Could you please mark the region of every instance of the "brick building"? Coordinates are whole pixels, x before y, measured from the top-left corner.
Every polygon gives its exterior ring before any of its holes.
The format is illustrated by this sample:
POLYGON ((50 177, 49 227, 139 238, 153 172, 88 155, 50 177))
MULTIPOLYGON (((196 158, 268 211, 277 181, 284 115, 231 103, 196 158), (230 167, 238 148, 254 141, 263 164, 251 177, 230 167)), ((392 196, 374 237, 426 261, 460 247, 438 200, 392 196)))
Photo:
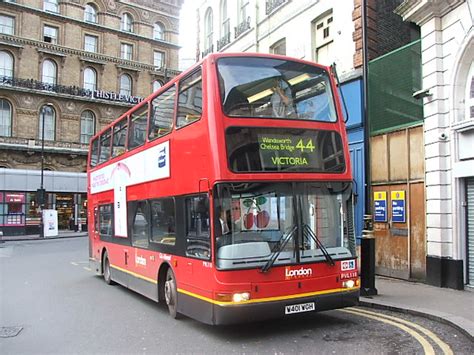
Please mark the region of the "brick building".
POLYGON ((36 192, 42 181, 47 193, 45 207, 58 210, 60 228, 69 228, 84 222, 86 199, 86 160, 89 139, 99 130, 149 94, 177 73, 179 12, 183 0, 132 0, 128 1, 82 0, 11 0, 0 2, 0 230, 5 234, 37 233, 39 224, 38 203, 36 192))

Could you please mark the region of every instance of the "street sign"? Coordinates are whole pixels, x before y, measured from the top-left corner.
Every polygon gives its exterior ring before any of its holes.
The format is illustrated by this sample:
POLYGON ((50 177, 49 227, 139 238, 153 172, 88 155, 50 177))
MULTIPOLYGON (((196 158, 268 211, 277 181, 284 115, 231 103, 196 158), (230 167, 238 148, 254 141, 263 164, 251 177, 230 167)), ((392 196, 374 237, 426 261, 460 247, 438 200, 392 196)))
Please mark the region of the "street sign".
POLYGON ((402 191, 392 191, 391 193, 392 215, 392 222, 403 223, 407 222, 406 221, 406 217, 405 198, 405 191, 401 190, 402 191))
POLYGON ((374 213, 375 211, 374 218, 374 222, 387 222, 387 192, 385 191, 376 191, 378 192, 374 192, 374 213))

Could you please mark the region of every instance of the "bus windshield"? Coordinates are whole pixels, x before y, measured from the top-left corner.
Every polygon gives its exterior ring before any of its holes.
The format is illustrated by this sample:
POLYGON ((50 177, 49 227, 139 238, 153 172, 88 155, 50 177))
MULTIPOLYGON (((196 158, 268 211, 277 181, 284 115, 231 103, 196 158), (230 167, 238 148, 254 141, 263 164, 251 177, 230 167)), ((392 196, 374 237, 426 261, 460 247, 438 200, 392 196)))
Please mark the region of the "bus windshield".
POLYGON ((254 57, 226 57, 218 60, 219 85, 224 114, 232 117, 263 118, 279 118, 331 122, 335 122, 337 118, 329 77, 327 71, 321 68, 298 62, 279 59, 254 57))
POLYGON ((217 185, 215 193, 215 229, 217 254, 216 263, 218 269, 260 268, 265 272, 273 265, 284 265, 311 262, 325 262, 332 263, 336 260, 355 257, 355 240, 352 223, 353 217, 350 184, 337 182, 309 183, 226 183, 217 185))

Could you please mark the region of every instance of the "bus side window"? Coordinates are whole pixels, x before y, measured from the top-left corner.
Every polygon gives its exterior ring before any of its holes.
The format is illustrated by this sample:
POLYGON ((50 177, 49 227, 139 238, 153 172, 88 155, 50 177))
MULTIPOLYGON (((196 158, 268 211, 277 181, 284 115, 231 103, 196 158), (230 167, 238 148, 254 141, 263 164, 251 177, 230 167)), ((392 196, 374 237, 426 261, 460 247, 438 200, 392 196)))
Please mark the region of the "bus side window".
POLYGON ((110 157, 111 149, 111 129, 109 129, 100 135, 100 149, 99 164, 108 161, 110 157))
POLYGON ((127 126, 127 117, 125 117, 119 122, 114 126, 113 138, 112 143, 112 157, 115 157, 124 153, 126 149, 127 126))
POLYGON ((200 119, 202 112, 202 85, 201 70, 193 74, 180 82, 178 102, 177 127, 182 127, 192 123, 200 119))
POLYGON ((132 113, 130 120, 129 134, 128 141, 128 150, 132 149, 142 145, 145 143, 146 135, 146 130, 148 114, 148 106, 144 106, 139 111, 132 113))
POLYGON ((174 109, 174 105, 176 90, 175 85, 165 92, 155 98, 152 102, 152 112, 150 116, 150 121, 148 137, 150 141, 151 140, 167 134, 171 132, 173 125, 174 109))
POLYGON ((91 148, 91 150, 90 167, 94 167, 97 165, 99 156, 99 140, 100 139, 96 138, 92 141, 91 148))
POLYGON ((113 212, 113 204, 103 205, 99 206, 99 227, 100 239, 110 239, 113 235, 113 223, 114 219, 113 212))
POLYGON ((186 217, 186 255, 189 256, 209 260, 211 255, 210 250, 209 212, 209 200, 207 195, 200 195, 187 198, 185 199, 186 217))
POLYGON ((150 218, 150 210, 148 201, 145 200, 141 201, 132 201, 128 203, 128 218, 129 234, 132 238, 132 245, 136 247, 143 248, 148 248, 149 244, 150 218))
POLYGON ((157 243, 169 245, 175 245, 176 241, 176 237, 175 202, 173 198, 165 198, 151 201, 152 225, 151 241, 157 243))

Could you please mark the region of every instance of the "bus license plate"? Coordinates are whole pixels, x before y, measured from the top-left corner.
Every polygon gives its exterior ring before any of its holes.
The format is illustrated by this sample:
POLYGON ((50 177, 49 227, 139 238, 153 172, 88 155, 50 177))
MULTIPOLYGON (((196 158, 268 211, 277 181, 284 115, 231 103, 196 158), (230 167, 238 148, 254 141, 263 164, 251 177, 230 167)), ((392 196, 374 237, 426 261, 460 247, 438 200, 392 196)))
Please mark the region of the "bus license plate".
POLYGON ((289 305, 285 306, 285 314, 289 314, 305 312, 314 311, 315 309, 315 303, 313 302, 309 302, 311 303, 297 304, 293 305, 289 305))

